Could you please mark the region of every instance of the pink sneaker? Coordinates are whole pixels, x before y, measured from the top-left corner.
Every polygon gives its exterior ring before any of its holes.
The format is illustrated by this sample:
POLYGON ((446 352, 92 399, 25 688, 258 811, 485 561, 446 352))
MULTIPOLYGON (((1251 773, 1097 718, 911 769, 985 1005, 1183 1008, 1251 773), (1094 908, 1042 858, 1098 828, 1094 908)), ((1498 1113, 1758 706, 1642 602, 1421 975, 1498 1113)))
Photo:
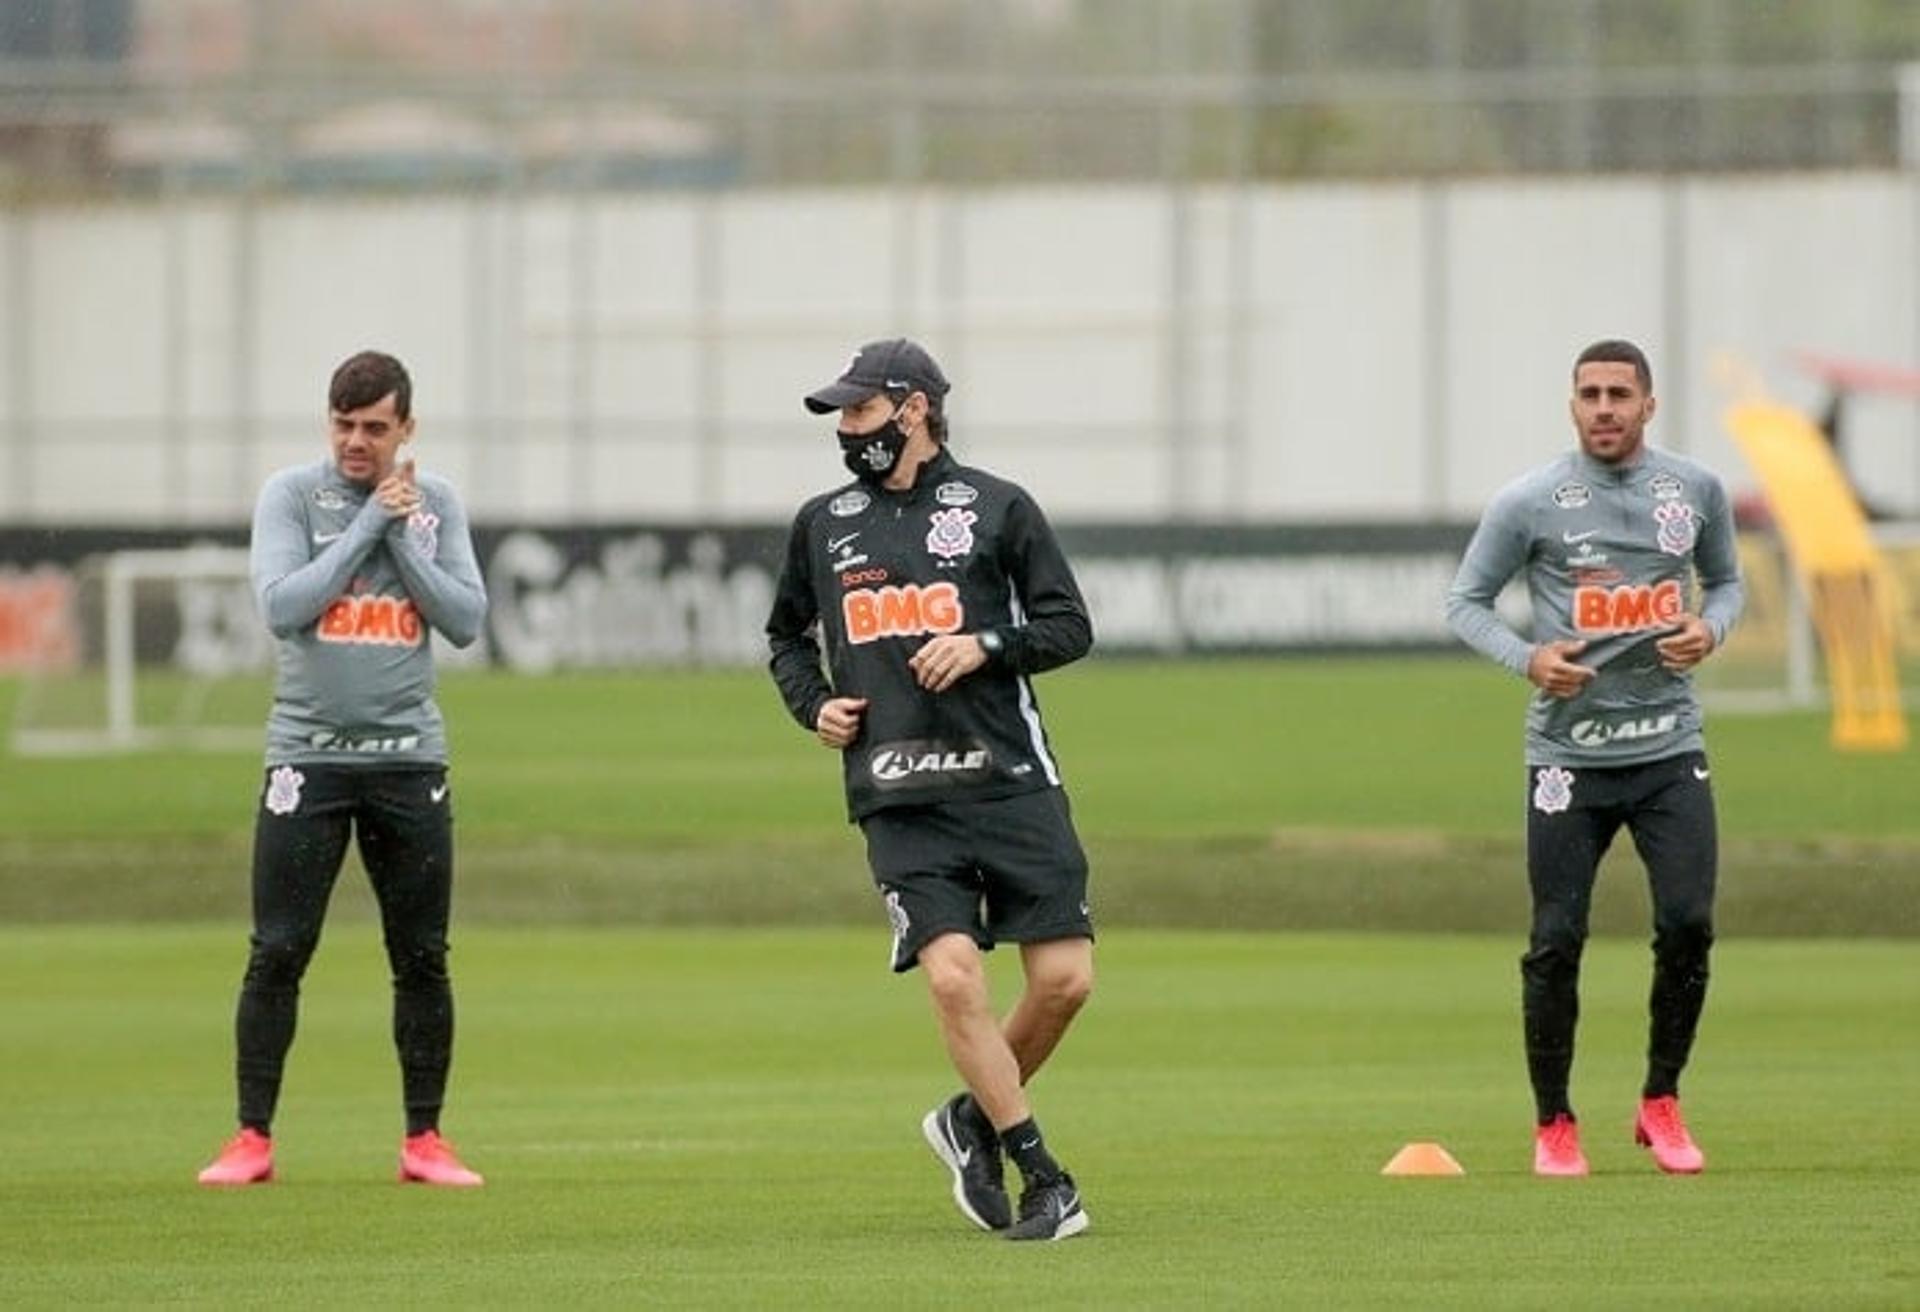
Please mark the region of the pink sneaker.
POLYGON ((1680 1113, 1677 1097, 1669 1095, 1641 1100, 1635 1128, 1635 1142, 1650 1149, 1655 1162, 1664 1173, 1693 1174, 1701 1172, 1704 1166, 1704 1155, 1691 1138, 1680 1113))
POLYGON ((417 1182, 450 1187, 477 1187, 484 1183, 483 1177, 465 1166, 458 1158, 452 1146, 435 1129, 404 1137, 400 1161, 399 1177, 402 1182, 417 1182))
POLYGON ((1562 1113, 1545 1125, 1537 1126, 1534 1161, 1534 1174, 1544 1176, 1585 1176, 1589 1174, 1589 1166, 1580 1146, 1577 1122, 1572 1116, 1562 1113))
POLYGON ((198 1184, 217 1186, 237 1186, 268 1182, 273 1179, 272 1144, 271 1138, 244 1126, 222 1146, 215 1160, 197 1175, 198 1184))

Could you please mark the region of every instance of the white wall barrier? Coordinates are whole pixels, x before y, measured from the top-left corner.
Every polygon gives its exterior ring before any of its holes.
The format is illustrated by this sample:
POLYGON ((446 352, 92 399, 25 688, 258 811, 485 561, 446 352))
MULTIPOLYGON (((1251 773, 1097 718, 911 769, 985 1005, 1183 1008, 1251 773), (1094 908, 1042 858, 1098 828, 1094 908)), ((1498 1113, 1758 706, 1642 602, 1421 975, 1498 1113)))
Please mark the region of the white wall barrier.
MULTIPOLYGON (((1753 360, 1784 399, 1817 410, 1823 389, 1791 369, 1798 350, 1912 366, 1920 352, 1920 172, 1728 177, 1490 180, 1348 185, 671 192, 512 197, 212 199, 0 210, 0 523, 229 524, 245 517, 265 473, 322 451, 326 374, 344 355, 371 344, 398 352, 416 372, 420 460, 461 484, 479 522, 767 523, 837 476, 828 423, 802 414, 798 397, 837 371, 852 343, 901 330, 923 336, 948 367, 957 451, 1029 486, 1058 521, 1470 520, 1500 483, 1570 442, 1565 410, 1570 356, 1598 336, 1631 336, 1651 351, 1663 406, 1654 440, 1705 458, 1739 486, 1745 475, 1721 428, 1711 362, 1724 349, 1753 360)), ((1848 463, 1873 502, 1908 518, 1920 512, 1920 406, 1862 399, 1849 412, 1848 463)))

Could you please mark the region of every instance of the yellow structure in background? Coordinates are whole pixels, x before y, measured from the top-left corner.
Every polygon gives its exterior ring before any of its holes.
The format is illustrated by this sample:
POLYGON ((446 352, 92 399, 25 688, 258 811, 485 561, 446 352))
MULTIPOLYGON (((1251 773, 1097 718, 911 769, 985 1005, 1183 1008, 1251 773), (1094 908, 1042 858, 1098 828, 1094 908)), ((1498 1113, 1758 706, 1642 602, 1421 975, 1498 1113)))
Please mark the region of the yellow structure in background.
POLYGON ((1811 610, 1825 656, 1834 712, 1832 742, 1840 750, 1889 751, 1905 748, 1908 740, 1895 651, 1896 588, 1886 561, 1871 536, 1867 520, 1826 439, 1804 415, 1790 407, 1761 399, 1737 403, 1726 415, 1728 429, 1761 480, 1811 610))

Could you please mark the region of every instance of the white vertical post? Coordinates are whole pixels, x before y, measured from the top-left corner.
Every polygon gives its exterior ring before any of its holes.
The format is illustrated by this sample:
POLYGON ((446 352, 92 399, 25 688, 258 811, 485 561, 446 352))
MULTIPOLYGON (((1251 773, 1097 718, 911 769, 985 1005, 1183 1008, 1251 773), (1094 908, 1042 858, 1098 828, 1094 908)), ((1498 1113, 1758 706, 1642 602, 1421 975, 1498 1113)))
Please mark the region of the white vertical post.
POLYGON ((131 747, 135 734, 134 664, 134 636, 132 578, 122 558, 115 556, 108 559, 104 577, 105 660, 108 733, 110 743, 116 747, 131 747))
POLYGON ((1788 704, 1798 709, 1819 706, 1820 699, 1815 684, 1815 640, 1810 608, 1803 588, 1796 574, 1789 567, 1786 606, 1786 671, 1788 704))
POLYGON ((17 206, 6 221, 4 251, 7 295, 4 367, 7 435, 10 447, 5 476, 10 521, 16 523, 44 516, 36 485, 36 445, 52 440, 39 422, 34 391, 40 336, 34 329, 36 318, 34 268, 38 221, 31 206, 17 206))
POLYGON ((1190 144, 1188 108, 1174 80, 1188 74, 1188 14, 1179 6, 1163 5, 1159 10, 1159 62, 1156 73, 1160 141, 1159 164, 1167 205, 1165 292, 1160 329, 1159 415, 1157 433, 1168 498, 1161 517, 1172 521, 1191 517, 1198 508, 1198 492, 1180 430, 1189 421, 1194 391, 1192 382, 1195 270, 1193 186, 1189 178, 1190 144))
POLYGON ((1450 245, 1450 188, 1448 182, 1429 180, 1421 185, 1422 311, 1426 348, 1422 353, 1424 376, 1421 380, 1425 412, 1433 417, 1419 451, 1424 464, 1420 479, 1424 514, 1433 521, 1446 518, 1449 512, 1449 484, 1451 379, 1450 324, 1452 308, 1450 245))
POLYGON ((1662 255, 1661 276, 1663 358, 1657 362, 1655 390, 1660 395, 1658 444, 1684 454, 1695 446, 1690 428, 1692 371, 1689 349, 1690 299, 1688 294, 1691 256, 1689 241, 1688 184, 1685 180, 1670 180, 1661 185, 1662 232, 1660 245, 1662 255))
POLYGON ((1224 465, 1233 488, 1219 505, 1222 511, 1246 520, 1253 518, 1254 481, 1248 474, 1252 467, 1254 436, 1251 409, 1251 339, 1254 319, 1252 189, 1260 100, 1256 83, 1260 75, 1252 0, 1238 0, 1233 16, 1237 56, 1233 71, 1239 83, 1230 110, 1230 167, 1226 245, 1226 345, 1224 413, 1229 437, 1224 465))
MULTIPOLYGON (((890 328, 886 331, 924 337, 925 329, 918 312, 921 301, 919 272, 920 234, 919 213, 927 172, 925 129, 930 107, 908 80, 899 82, 888 116, 888 168, 887 183, 891 249, 889 291, 890 328)), ((897 78, 914 66, 914 54, 909 33, 897 7, 889 8, 886 29, 889 68, 897 78)))
POLYGON ((1909 169, 1920 169, 1920 61, 1912 61, 1901 65, 1898 71, 1899 157, 1902 164, 1909 169))

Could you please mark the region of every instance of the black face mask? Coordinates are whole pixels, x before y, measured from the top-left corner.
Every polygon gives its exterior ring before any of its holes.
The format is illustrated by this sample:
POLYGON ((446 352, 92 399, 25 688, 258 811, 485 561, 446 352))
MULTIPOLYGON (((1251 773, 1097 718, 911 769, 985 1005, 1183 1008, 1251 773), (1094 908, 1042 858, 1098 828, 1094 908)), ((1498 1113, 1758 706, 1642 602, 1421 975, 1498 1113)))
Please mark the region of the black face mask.
POLYGON ((908 435, 899 423, 897 412, 872 432, 852 433, 840 429, 836 434, 842 450, 844 463, 857 478, 869 484, 880 484, 890 475, 899 463, 908 435))

